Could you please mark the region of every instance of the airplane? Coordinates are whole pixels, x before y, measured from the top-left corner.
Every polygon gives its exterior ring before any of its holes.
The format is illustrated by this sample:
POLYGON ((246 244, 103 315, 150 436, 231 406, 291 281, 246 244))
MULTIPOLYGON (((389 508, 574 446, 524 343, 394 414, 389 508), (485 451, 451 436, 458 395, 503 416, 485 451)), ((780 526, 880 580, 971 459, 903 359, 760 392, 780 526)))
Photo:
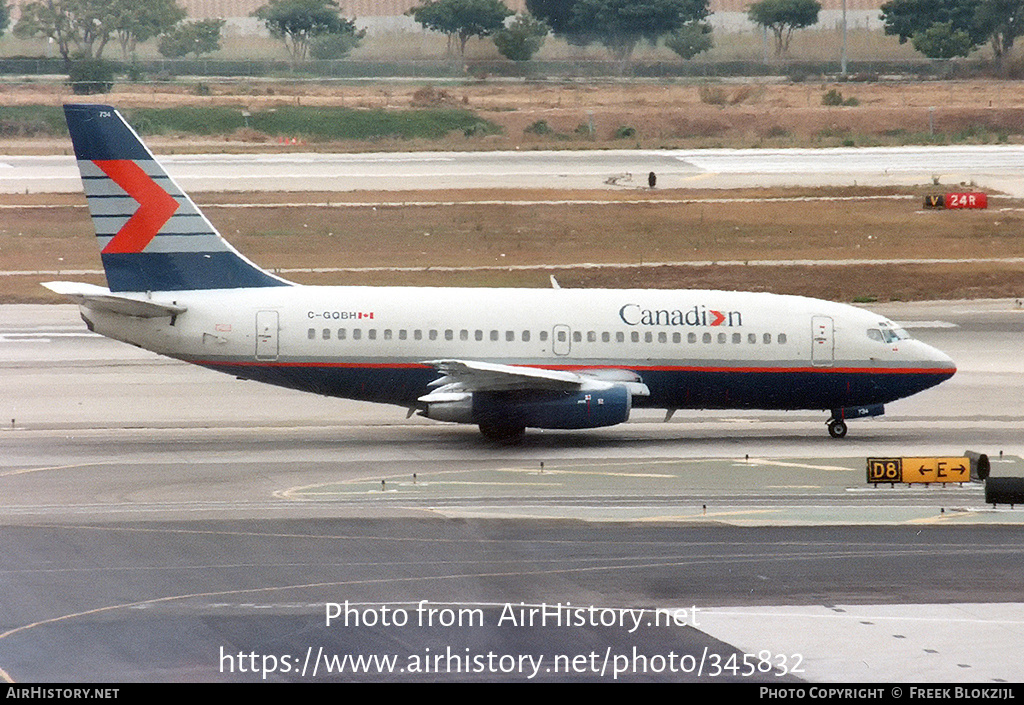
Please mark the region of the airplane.
POLYGON ((526 429, 589 429, 627 422, 633 408, 665 409, 667 421, 677 409, 827 410, 830 436, 844 438, 848 419, 882 415, 885 404, 939 384, 956 373, 953 360, 880 315, 848 305, 799 296, 708 290, 647 290, 299 286, 259 267, 234 249, 171 178, 116 108, 102 105, 72 104, 63 106, 109 286, 47 281, 46 287, 77 302, 88 330, 164 355, 241 378, 324 395, 399 405, 433 420, 477 425, 485 438, 509 444, 522 438, 526 429))

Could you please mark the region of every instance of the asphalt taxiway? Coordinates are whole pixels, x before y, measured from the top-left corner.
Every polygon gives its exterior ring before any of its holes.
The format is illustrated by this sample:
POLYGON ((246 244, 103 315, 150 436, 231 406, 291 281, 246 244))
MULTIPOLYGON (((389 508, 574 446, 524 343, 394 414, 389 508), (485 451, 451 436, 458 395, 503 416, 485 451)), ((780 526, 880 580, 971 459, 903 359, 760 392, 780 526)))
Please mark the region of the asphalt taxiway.
POLYGON ((163 680, 500 680, 1019 681, 1016 647, 1024 634, 1024 554, 1019 539, 1024 509, 986 506, 980 486, 875 488, 864 481, 867 456, 960 454, 965 448, 992 455, 995 474, 1022 474, 1020 350, 1024 313, 1016 300, 893 305, 881 310, 957 360, 959 373, 945 384, 889 407, 886 417, 851 422, 850 435, 839 442, 826 436, 823 413, 679 413, 665 424, 660 414, 638 413, 628 425, 577 433, 533 432, 519 448, 488 446, 473 429, 406 417, 399 409, 317 397, 235 380, 88 334, 72 306, 0 306, 0 569, 0 677, 16 681, 163 680), (360 622, 326 624, 325 612, 346 602, 360 622), (522 624, 547 609, 546 623, 522 624), (383 622, 404 612, 405 624, 383 622))

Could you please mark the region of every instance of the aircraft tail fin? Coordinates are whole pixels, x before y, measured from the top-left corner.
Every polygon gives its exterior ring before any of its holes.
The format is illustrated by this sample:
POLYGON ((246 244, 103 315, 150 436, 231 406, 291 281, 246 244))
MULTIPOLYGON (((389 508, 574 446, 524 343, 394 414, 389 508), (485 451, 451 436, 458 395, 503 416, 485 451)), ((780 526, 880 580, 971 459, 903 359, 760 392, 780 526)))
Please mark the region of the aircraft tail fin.
POLYGON ((168 291, 287 286, 289 282, 260 268, 243 256, 227 242, 155 159, 137 134, 116 109, 104 105, 78 104, 63 106, 91 215, 101 249, 101 256, 110 292, 168 291))

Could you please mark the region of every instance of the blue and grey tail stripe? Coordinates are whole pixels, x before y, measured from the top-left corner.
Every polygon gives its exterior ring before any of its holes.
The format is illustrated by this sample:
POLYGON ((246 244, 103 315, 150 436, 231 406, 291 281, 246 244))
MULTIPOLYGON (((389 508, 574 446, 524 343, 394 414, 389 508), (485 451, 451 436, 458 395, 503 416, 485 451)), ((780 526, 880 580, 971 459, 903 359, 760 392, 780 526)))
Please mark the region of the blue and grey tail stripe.
POLYGON ((111 291, 150 291, 288 286, 292 284, 260 268, 243 256, 221 237, 212 224, 160 165, 120 114, 108 105, 66 105, 65 111, 88 203, 101 250, 103 263, 111 291), (139 210, 148 206, 162 210, 165 222, 149 220, 155 230, 146 234, 146 218, 126 227, 139 210), (144 179, 131 176, 133 170, 142 172, 152 183, 143 185, 131 196, 118 182, 128 184, 125 179, 144 179), (96 162, 116 170, 117 180, 108 175, 96 162), (169 214, 165 199, 169 196, 178 206, 169 214), (112 248, 107 248, 120 232, 123 236, 112 248), (134 165, 131 170, 119 165, 127 162, 134 165), (156 200, 149 204, 147 192, 156 200))

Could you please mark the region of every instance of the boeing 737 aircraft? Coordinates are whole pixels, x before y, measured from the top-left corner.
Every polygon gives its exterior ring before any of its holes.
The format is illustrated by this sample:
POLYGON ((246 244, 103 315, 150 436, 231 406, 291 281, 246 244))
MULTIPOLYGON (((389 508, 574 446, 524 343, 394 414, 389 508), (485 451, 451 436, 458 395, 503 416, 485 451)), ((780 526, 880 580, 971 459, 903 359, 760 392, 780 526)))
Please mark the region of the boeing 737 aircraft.
POLYGON ((436 420, 478 425, 485 437, 505 441, 519 439, 526 428, 585 429, 626 422, 632 408, 689 409, 829 410, 828 429, 833 438, 847 434, 847 419, 881 414, 885 403, 920 392, 953 376, 956 367, 945 354, 921 342, 884 317, 851 306, 796 296, 704 290, 489 289, 301 286, 258 268, 231 246, 157 162, 122 116, 112 106, 66 105, 65 112, 109 287, 52 281, 44 285, 77 301, 89 330, 165 355, 239 377, 326 395, 393 404, 436 420))

